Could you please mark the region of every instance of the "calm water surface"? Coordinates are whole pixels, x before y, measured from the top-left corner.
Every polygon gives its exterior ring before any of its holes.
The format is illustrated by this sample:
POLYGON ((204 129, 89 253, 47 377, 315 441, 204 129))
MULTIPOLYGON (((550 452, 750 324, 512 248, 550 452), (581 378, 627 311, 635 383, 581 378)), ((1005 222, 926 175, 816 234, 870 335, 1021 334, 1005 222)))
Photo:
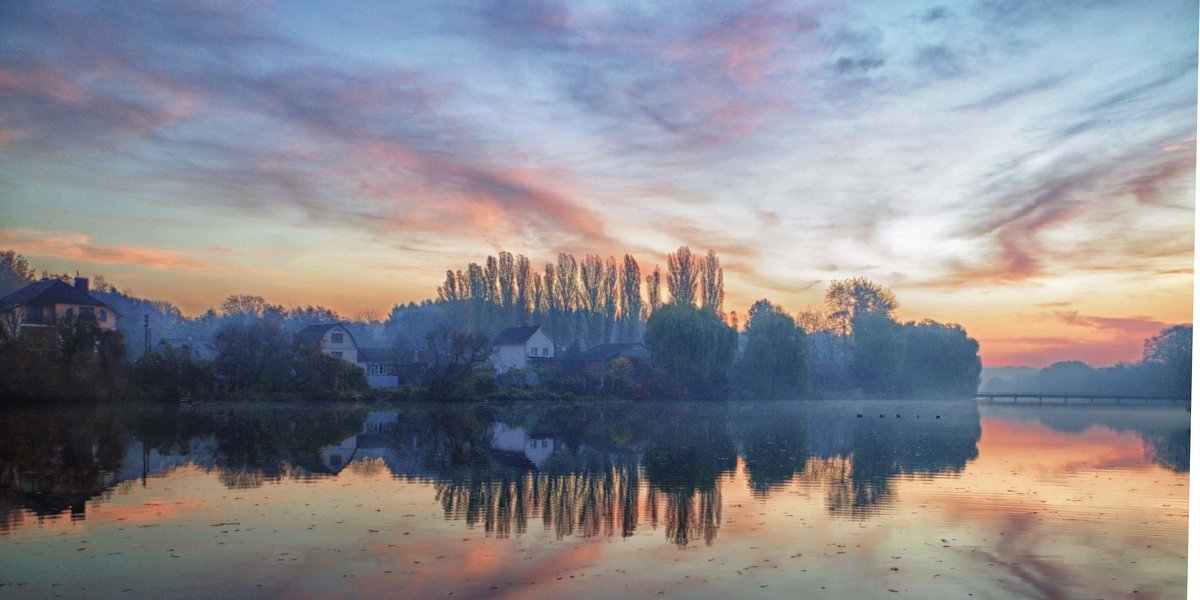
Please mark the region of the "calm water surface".
POLYGON ((132 406, 0 412, 0 597, 186 597, 611 597, 615 595, 700 597, 957 598, 1181 598, 1185 591, 1190 414, 1173 408, 999 407, 962 402, 826 402, 735 404, 580 404, 348 406, 132 406))

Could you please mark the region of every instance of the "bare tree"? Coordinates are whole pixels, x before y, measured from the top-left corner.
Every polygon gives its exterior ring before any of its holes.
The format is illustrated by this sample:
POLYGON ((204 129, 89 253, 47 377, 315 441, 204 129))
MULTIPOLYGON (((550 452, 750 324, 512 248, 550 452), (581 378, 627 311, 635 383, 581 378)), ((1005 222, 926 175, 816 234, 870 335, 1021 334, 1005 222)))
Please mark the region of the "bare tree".
POLYGON ((604 262, 604 274, 601 287, 604 313, 604 325, 603 342, 611 342, 613 338, 613 333, 619 306, 619 296, 617 283, 618 279, 618 271, 615 259, 611 257, 604 262))
POLYGON ((447 269, 445 283, 437 288, 438 300, 444 302, 453 302, 463 299, 458 284, 458 280, 453 271, 447 269))
POLYGON ((621 283, 620 310, 623 327, 622 336, 624 341, 633 341, 637 336, 637 326, 641 318, 642 307, 641 290, 641 279, 639 265, 632 255, 626 254, 624 258, 623 268, 621 274, 621 283))
POLYGON ((583 260, 580 266, 580 282, 581 286, 580 303, 583 310, 590 314, 599 314, 602 300, 602 282, 604 266, 602 259, 598 256, 588 255, 583 260))
POLYGON ((700 284, 701 290, 701 301, 702 307, 711 310, 719 315, 723 313, 724 290, 723 285, 723 270, 716 252, 710 249, 701 264, 700 284))
POLYGON ((578 306, 579 289, 578 278, 578 266, 576 260, 573 256, 560 252, 557 259, 557 264, 555 292, 558 296, 558 303, 562 311, 571 311, 578 306))
POLYGON ((545 303, 548 311, 552 313, 558 311, 562 308, 559 304, 559 296, 556 290, 557 274, 555 265, 551 263, 547 263, 544 270, 543 283, 545 290, 545 303))
POLYGON ((648 306, 647 317, 658 309, 662 305, 661 294, 661 286, 662 282, 661 271, 659 267, 655 266, 654 270, 646 276, 647 290, 647 298, 648 306))
POLYGON ((679 305, 695 305, 700 266, 688 246, 682 246, 674 253, 668 254, 668 263, 667 286, 672 299, 672 303, 679 305))
POLYGON ((490 339, 484 336, 459 331, 454 332, 444 329, 427 333, 421 354, 422 361, 430 367, 430 394, 434 399, 443 400, 454 397, 461 387, 477 369, 485 368, 491 349, 490 339))
POLYGON ((484 273, 485 281, 485 291, 484 300, 490 302, 496 302, 497 298, 498 270, 499 272, 498 262, 496 258, 492 256, 488 256, 485 265, 484 273))
POLYGON ((531 311, 531 305, 536 308, 537 304, 531 301, 531 290, 532 278, 530 260, 524 255, 518 255, 516 260, 515 271, 516 295, 516 305, 518 313, 523 316, 527 314, 531 311))
POLYGON ((547 295, 544 288, 542 273, 534 272, 531 279, 532 283, 530 297, 530 313, 544 315, 547 311, 546 301, 547 295))
POLYGON ((507 311, 511 311, 516 302, 516 277, 515 260, 512 253, 505 251, 501 251, 498 256, 497 265, 497 278, 499 289, 499 297, 500 303, 507 311))
POLYGON ((848 335, 855 317, 862 314, 878 313, 891 318, 899 305, 893 293, 886 288, 862 277, 831 282, 826 292, 825 301, 829 311, 829 317, 838 323, 842 335, 848 335))

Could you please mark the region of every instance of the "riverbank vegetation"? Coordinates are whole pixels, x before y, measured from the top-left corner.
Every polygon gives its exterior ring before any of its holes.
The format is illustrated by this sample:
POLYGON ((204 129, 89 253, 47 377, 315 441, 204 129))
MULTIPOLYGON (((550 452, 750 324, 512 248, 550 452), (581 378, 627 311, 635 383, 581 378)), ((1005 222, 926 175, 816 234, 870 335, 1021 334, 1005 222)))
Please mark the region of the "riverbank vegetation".
MULTIPOLYGON (((928 320, 902 322, 895 316, 900 302, 889 289, 861 277, 830 282, 822 306, 794 313, 764 298, 742 315, 725 309, 724 273, 717 253, 693 254, 686 245, 666 256, 666 270, 626 255, 621 258, 562 254, 538 270, 526 256, 506 252, 446 273, 434 299, 395 305, 386 318, 368 310, 348 318, 322 306, 284 307, 252 295, 235 295, 193 318, 166 301, 143 299, 96 276, 91 294, 122 315, 100 352, 85 352, 89 330, 83 316, 35 346, 26 335, 15 335, 20 323, 6 323, 0 336, 0 389, 7 400, 116 399, 430 398, 444 401, 495 398, 761 399, 815 397, 963 396, 976 392, 980 374, 979 344, 961 326, 928 320), (341 322, 360 348, 372 348, 402 367, 401 390, 369 389, 363 368, 300 343, 297 334, 308 325, 341 322), (522 370, 497 373, 491 363, 492 341, 503 328, 529 324, 540 325, 556 343, 556 357, 522 370), (644 343, 650 359, 586 360, 588 348, 611 343, 644 343)), ((22 256, 0 252, 0 297, 35 280, 34 271, 22 256)))

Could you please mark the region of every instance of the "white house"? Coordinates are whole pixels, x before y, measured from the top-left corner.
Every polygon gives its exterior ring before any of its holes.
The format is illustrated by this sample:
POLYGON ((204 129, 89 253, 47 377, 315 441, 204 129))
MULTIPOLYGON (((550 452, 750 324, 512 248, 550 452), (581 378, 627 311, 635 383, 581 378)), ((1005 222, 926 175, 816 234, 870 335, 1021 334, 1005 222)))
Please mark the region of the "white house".
POLYGON ((338 323, 310 325, 297 333, 300 344, 308 346, 318 346, 324 353, 337 358, 341 358, 357 365, 359 361, 359 349, 353 337, 345 327, 338 323))
POLYGON ((555 347, 553 341, 539 325, 513 327, 502 330, 493 343, 491 358, 492 363, 499 373, 514 369, 527 369, 538 359, 550 359, 555 357, 555 347))
POLYGON ((339 323, 309 325, 297 334, 299 342, 303 345, 319 347, 325 354, 351 362, 365 371, 368 385, 377 388, 392 388, 400 386, 399 367, 392 352, 385 349, 359 347, 347 328, 339 323))

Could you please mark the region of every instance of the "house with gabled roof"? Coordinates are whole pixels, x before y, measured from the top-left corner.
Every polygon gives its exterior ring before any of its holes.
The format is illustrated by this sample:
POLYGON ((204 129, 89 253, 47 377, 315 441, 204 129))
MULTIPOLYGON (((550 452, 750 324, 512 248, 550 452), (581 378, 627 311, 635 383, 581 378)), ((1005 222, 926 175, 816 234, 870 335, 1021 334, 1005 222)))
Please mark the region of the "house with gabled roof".
POLYGON ((326 354, 355 364, 359 364, 359 348, 353 337, 347 328, 340 323, 313 324, 297 332, 297 341, 303 346, 317 346, 326 354))
POLYGON ((549 360, 555 357, 555 346, 553 341, 539 325, 506 328, 498 334, 493 343, 491 357, 492 364, 499 373, 515 369, 526 369, 539 360, 549 360))
POLYGON ((14 333, 19 335, 22 329, 30 327, 52 327, 61 321, 73 319, 76 315, 92 315, 101 330, 116 331, 118 314, 111 306, 91 296, 88 278, 76 277, 73 286, 57 278, 43 278, 0 299, 0 319, 11 326, 15 326, 14 333))
POLYGON ((395 352, 385 349, 360 347, 346 326, 339 323, 309 325, 297 333, 297 341, 303 346, 318 346, 325 354, 348 361, 365 370, 368 385, 377 388, 399 387, 401 366, 396 359, 395 352))

